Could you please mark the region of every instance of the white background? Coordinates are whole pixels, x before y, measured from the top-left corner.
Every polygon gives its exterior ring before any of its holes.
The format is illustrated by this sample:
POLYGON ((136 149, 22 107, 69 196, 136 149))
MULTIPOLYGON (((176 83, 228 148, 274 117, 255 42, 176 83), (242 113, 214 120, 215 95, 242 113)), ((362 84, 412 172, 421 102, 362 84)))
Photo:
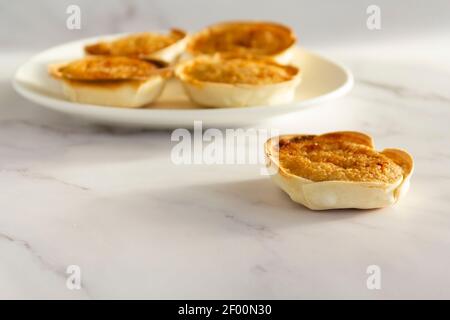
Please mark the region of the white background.
POLYGON ((177 27, 195 30, 217 21, 233 19, 267 19, 286 23, 294 27, 301 43, 308 47, 344 45, 351 43, 370 43, 392 39, 401 39, 405 37, 419 38, 432 34, 448 34, 450 26, 450 0, 433 0, 429 1, 413 0, 392 1, 386 0, 369 1, 365 0, 349 0, 339 1, 325 0, 315 1, 293 0, 242 0, 236 1, 218 0, 100 0, 96 1, 82 0, 40 0, 36 1, 24 0, 7 1, 0 0, 0 45, 2 49, 16 50, 23 49, 41 49, 66 41, 106 33, 162 29, 177 27), (382 11, 382 32, 368 32, 366 26, 366 7, 371 4, 378 5, 382 11), (74 31, 66 29, 66 7, 71 4, 78 4, 82 12, 82 29, 74 31))

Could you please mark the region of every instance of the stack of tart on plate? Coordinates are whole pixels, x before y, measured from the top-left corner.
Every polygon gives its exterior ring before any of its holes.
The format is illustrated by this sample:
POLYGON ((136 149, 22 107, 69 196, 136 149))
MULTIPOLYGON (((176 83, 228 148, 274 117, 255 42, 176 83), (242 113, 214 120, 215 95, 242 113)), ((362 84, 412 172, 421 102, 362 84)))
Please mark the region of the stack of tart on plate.
POLYGON ((134 108, 147 106, 159 98, 168 79, 175 77, 181 82, 188 97, 199 106, 212 107, 238 107, 287 104, 294 100, 296 90, 300 82, 300 69, 290 64, 297 39, 291 29, 279 24, 267 22, 229 22, 214 25, 190 36, 182 30, 174 29, 166 34, 147 32, 128 35, 109 41, 104 41, 87 45, 85 49, 86 56, 79 60, 49 65, 49 71, 52 76, 61 81, 65 96, 74 102, 99 105, 134 108))

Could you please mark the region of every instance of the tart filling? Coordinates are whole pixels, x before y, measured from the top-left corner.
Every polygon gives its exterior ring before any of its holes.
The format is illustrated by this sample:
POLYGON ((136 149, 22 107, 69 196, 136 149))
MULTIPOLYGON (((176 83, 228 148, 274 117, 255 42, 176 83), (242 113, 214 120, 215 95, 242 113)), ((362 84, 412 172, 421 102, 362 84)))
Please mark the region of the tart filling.
POLYGON ((283 82, 291 80, 298 72, 298 69, 294 67, 278 65, 269 61, 265 61, 254 59, 233 58, 231 59, 207 59, 199 60, 187 65, 184 71, 185 77, 189 78, 193 81, 238 84, 263 85, 283 82))
POLYGON ((282 56, 296 44, 296 38, 293 32, 290 28, 279 24, 267 22, 231 22, 214 25, 194 35, 188 45, 188 51, 193 55, 203 54, 230 53, 244 55, 263 56, 275 58, 279 62, 287 63, 292 58, 291 55, 282 56))
POLYGON ((215 107, 237 107, 263 105, 272 105, 288 103, 294 99, 297 86, 300 82, 300 73, 298 68, 291 66, 284 66, 267 59, 258 58, 228 57, 218 55, 214 56, 201 56, 178 65, 174 73, 183 84, 186 92, 193 101, 201 105, 215 107))
POLYGON ((266 144, 266 154, 268 165, 273 171, 272 179, 296 201, 312 209, 361 208, 377 208, 386 206, 396 202, 407 190, 409 186, 409 179, 413 169, 413 159, 407 152, 397 149, 386 149, 380 153, 374 150, 371 138, 361 133, 355 132, 337 132, 318 136, 312 135, 302 135, 280 136, 278 142, 271 138, 266 144))
POLYGON ((148 32, 133 34, 108 42, 101 42, 86 46, 85 49, 86 53, 93 55, 127 56, 128 57, 144 59, 157 59, 168 62, 171 62, 182 53, 186 45, 187 35, 184 31, 173 29, 167 34, 160 34, 148 32))
POLYGON ((50 65, 49 70, 50 74, 62 82, 63 86, 63 92, 70 100, 75 102, 102 105, 124 107, 140 107, 149 104, 158 97, 162 90, 166 80, 171 74, 171 70, 162 68, 155 64, 150 62, 126 57, 104 56, 91 56, 64 64, 50 65))
POLYGON ((145 61, 123 57, 89 57, 73 61, 63 66, 59 67, 57 71, 61 77, 66 79, 83 81, 128 80, 145 80, 154 75, 156 70, 158 69, 156 65, 145 61))
POLYGON ((280 164, 289 173, 314 181, 356 181, 371 182, 394 183, 403 176, 403 169, 391 159, 383 154, 376 151, 371 147, 345 140, 337 139, 332 135, 325 135, 321 136, 302 136, 291 139, 281 139, 279 145, 279 150, 280 164))

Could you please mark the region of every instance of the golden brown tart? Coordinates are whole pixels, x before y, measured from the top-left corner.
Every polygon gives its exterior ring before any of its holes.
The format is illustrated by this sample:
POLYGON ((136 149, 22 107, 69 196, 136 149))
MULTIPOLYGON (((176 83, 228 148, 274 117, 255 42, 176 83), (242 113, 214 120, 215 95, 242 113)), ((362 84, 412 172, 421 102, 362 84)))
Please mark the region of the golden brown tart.
POLYGON ((162 90, 166 79, 171 75, 171 71, 151 62, 126 57, 106 56, 92 56, 66 63, 49 65, 49 73, 63 83, 63 92, 71 101, 82 103, 122 107, 140 107, 149 104, 158 97, 162 90))
POLYGON ((101 55, 122 56, 143 59, 164 61, 170 63, 174 61, 184 50, 187 42, 187 35, 185 31, 174 29, 167 34, 162 34, 149 32, 139 33, 124 36, 112 41, 104 41, 89 45, 85 47, 85 53, 92 55, 101 55))
POLYGON ((296 89, 300 82, 300 72, 298 68, 291 66, 281 65, 271 60, 260 58, 247 58, 232 56, 214 55, 216 56, 201 56, 179 64, 175 70, 175 74, 183 84, 188 95, 193 101, 201 105, 215 107, 238 107, 262 105, 272 105, 288 103, 294 99, 296 89))
POLYGON ((372 140, 369 136, 358 132, 335 132, 322 135, 290 135, 273 138, 266 142, 265 149, 269 167, 273 172, 272 178, 294 201, 316 210, 344 208, 379 208, 395 203, 407 191, 413 168, 413 161, 411 156, 405 151, 398 149, 386 149, 380 152, 374 150, 372 140))
POLYGON ((245 56, 271 57, 280 63, 288 63, 291 61, 296 40, 294 32, 288 27, 280 24, 269 22, 249 22, 230 22, 213 25, 201 31, 193 36, 189 42, 187 48, 188 52, 194 55, 198 55, 222 53, 228 54, 230 53, 245 56))

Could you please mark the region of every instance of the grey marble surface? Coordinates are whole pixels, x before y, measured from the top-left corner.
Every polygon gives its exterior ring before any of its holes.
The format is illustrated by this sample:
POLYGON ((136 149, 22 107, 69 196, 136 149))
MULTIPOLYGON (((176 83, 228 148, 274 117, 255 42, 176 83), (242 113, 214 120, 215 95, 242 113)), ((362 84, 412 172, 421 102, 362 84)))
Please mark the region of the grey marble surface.
MULTIPOLYGON (((14 50, 0 53, 0 298, 363 298, 450 298, 450 212, 450 156, 448 145, 450 134, 450 53, 449 36, 440 29, 420 36, 382 37, 374 44, 348 39, 346 45, 327 43, 328 35, 310 42, 322 53, 346 63, 355 74, 355 89, 346 97, 260 126, 277 128, 282 132, 305 132, 316 133, 337 130, 361 130, 373 135, 377 148, 401 147, 410 151, 415 158, 416 166, 409 195, 395 206, 381 210, 313 212, 295 204, 254 166, 175 166, 170 160, 170 131, 129 130, 96 126, 45 109, 24 100, 12 91, 10 80, 16 67, 45 45, 36 40, 27 45, 23 30, 9 43, 14 50), (366 268, 374 263, 382 269, 382 290, 368 290, 366 268), (82 271, 82 290, 69 290, 66 286, 68 265, 79 265, 82 271)), ((155 27, 183 24, 185 16, 160 4, 167 16, 148 26, 155 27)), ((56 35, 49 31, 56 15, 48 14, 48 19, 40 18, 49 44, 61 41, 66 35, 56 35)), ((232 12, 197 15, 205 18, 192 20, 193 29, 220 17, 231 17, 232 12)), ((139 28, 131 20, 116 28, 98 26, 96 31, 105 32, 139 28)), ((95 7, 99 15, 111 15, 118 7, 112 5, 105 8, 95 7)), ((318 34, 323 31, 317 22, 300 27, 298 32, 318 28, 318 34)), ((270 4, 259 12, 262 17, 269 17, 270 4)), ((294 22, 295 14, 290 10, 284 20, 294 22)), ((19 11, 20 5, 8 7, 9 12, 19 11)))

